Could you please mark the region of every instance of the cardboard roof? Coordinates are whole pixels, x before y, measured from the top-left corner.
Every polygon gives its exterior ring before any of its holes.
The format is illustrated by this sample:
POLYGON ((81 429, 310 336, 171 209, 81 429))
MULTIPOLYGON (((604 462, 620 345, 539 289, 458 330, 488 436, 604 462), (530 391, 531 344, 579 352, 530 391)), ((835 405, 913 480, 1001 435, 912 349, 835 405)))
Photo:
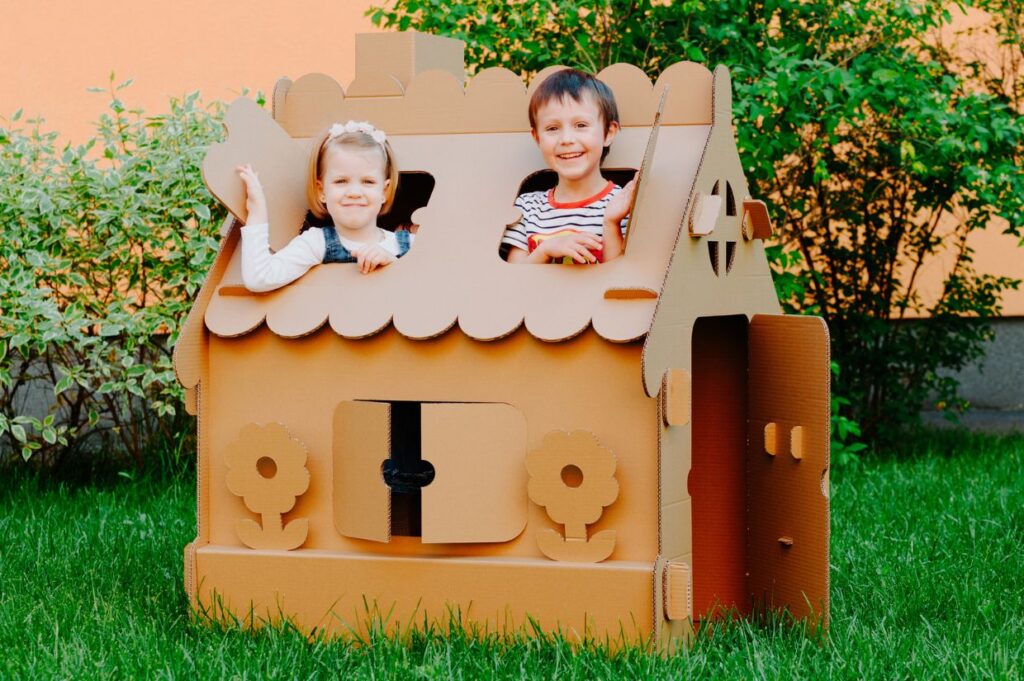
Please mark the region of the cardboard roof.
MULTIPOLYGON (((499 257, 499 244, 506 225, 518 218, 513 203, 522 180, 546 166, 530 134, 526 112, 529 92, 518 76, 504 69, 485 69, 463 87, 451 68, 409 75, 407 88, 398 78, 376 72, 358 74, 349 96, 329 77, 317 74, 279 82, 274 94, 274 118, 245 98, 233 102, 225 118, 227 138, 209 151, 203 170, 209 188, 239 221, 245 222, 243 189, 233 167, 250 161, 260 173, 269 201, 272 248, 280 248, 297 234, 306 211, 304 181, 310 137, 334 121, 367 119, 387 132, 403 172, 430 172, 436 183, 428 204, 412 216, 420 226, 414 246, 402 260, 365 276, 349 265, 321 265, 285 288, 265 294, 251 293, 242 285, 236 223, 225 225, 225 242, 182 333, 184 347, 175 364, 184 386, 196 385, 202 360, 200 318, 210 332, 223 337, 243 336, 265 324, 276 335, 290 339, 308 335, 327 325, 344 338, 357 339, 374 335, 390 325, 409 339, 430 339, 456 327, 477 341, 506 337, 521 326, 541 341, 561 341, 575 336, 591 326, 608 342, 641 340, 651 330, 657 306, 666 325, 704 309, 711 313, 778 309, 761 241, 732 281, 717 280, 704 251, 706 238, 741 239, 738 219, 732 236, 686 237, 700 167, 722 165, 715 155, 724 157, 739 202, 747 197, 731 126, 731 91, 727 69, 719 66, 714 75, 701 65, 683 61, 667 68, 654 84, 637 67, 618 63, 597 74, 615 91, 623 126, 603 167, 639 169, 648 151, 648 169, 637 198, 625 255, 599 266, 510 265, 499 257), (656 111, 666 89, 656 140, 651 134, 656 111), (670 312, 660 299, 668 288, 675 289, 670 312), (672 277, 670 269, 691 270, 672 277), (751 295, 751 285, 765 290, 751 295)), ((654 360, 646 382, 649 394, 657 393, 660 362, 654 360)), ((533 79, 539 84, 552 66, 533 79)))

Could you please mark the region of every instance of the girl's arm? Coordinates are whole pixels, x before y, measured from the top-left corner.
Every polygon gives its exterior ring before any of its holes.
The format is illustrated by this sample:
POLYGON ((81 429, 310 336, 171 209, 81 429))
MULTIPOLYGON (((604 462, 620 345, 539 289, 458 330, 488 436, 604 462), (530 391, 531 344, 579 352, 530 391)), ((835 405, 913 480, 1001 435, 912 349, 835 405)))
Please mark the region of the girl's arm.
POLYGON ((303 275, 313 266, 322 262, 327 249, 321 229, 311 229, 296 237, 286 246, 272 255, 269 246, 269 228, 265 195, 257 175, 249 164, 236 168, 246 188, 247 225, 241 228, 242 244, 242 276, 244 285, 251 291, 258 292, 270 291, 290 283, 303 275))
POLYGON ((269 225, 265 223, 244 226, 241 230, 242 242, 242 274, 243 282, 247 289, 254 292, 262 292, 274 290, 294 281, 302 276, 312 267, 323 262, 326 246, 322 231, 318 228, 312 228, 296 237, 283 248, 272 255, 269 246, 269 225))

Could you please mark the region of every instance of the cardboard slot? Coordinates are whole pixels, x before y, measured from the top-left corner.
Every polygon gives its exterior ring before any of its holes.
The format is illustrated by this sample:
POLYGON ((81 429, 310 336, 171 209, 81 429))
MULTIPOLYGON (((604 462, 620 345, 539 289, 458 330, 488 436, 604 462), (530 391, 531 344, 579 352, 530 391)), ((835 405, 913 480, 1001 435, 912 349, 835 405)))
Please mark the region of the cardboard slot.
POLYGON ((704 317, 697 320, 692 333, 692 465, 689 485, 692 498, 694 618, 699 619, 722 609, 734 608, 741 613, 750 612, 746 579, 747 563, 746 539, 747 517, 746 448, 747 320, 744 315, 717 317, 704 317))
POLYGON ((619 288, 610 288, 605 291, 604 298, 607 300, 656 300, 658 296, 657 292, 651 289, 635 287, 623 287, 619 288))
POLYGON ((735 198, 731 183, 726 180, 726 216, 734 217, 737 215, 736 210, 735 198))
POLYGON ((735 263, 736 249, 737 244, 736 241, 726 241, 726 274, 728 275, 732 270, 735 263))

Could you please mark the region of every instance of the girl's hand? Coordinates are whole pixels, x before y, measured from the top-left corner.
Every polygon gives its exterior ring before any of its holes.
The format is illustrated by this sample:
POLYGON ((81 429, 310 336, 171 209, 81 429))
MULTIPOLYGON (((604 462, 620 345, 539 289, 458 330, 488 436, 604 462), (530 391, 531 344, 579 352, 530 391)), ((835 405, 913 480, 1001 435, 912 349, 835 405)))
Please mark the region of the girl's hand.
POLYGON ((357 263, 362 274, 366 274, 378 268, 395 262, 398 259, 378 244, 361 246, 354 254, 357 259, 357 263))
POLYGON ((576 262, 581 264, 596 263, 597 259, 590 249, 601 251, 603 244, 601 237, 586 233, 571 233, 543 240, 534 251, 534 255, 538 253, 548 261, 553 260, 559 260, 564 257, 571 257, 576 262))
POLYGON ((246 224, 260 224, 268 222, 268 214, 265 194, 257 174, 250 164, 236 166, 236 171, 243 182, 246 192, 246 207, 247 213, 246 224))

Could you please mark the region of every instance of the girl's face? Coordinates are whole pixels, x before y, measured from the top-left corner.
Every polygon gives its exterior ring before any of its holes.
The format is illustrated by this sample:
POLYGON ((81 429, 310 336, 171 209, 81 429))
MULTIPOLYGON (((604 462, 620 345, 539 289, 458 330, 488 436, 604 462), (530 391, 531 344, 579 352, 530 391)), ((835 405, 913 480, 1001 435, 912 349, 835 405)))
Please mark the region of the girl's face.
POLYGON ((345 146, 331 146, 325 153, 322 165, 322 178, 316 183, 319 194, 336 227, 354 231, 375 227, 390 181, 385 178, 385 163, 383 150, 345 146))

